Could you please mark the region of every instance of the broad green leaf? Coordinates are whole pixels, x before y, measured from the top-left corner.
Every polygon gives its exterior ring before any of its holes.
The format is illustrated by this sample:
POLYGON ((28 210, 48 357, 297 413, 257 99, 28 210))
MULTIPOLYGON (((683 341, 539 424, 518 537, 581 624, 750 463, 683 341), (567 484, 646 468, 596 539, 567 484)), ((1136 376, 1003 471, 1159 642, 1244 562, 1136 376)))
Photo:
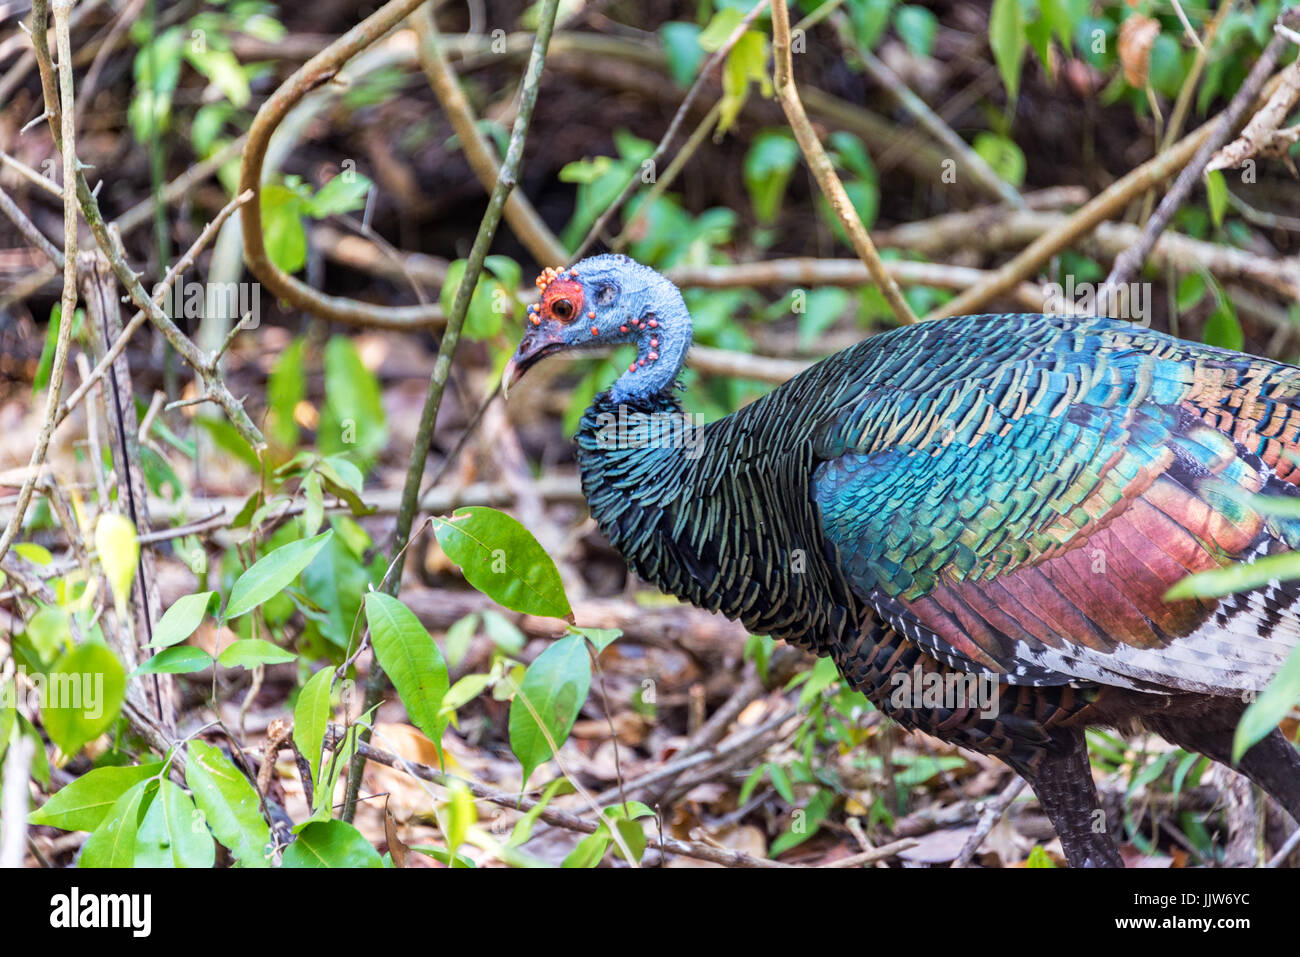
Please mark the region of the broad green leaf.
POLYGON ((240 864, 249 867, 267 867, 266 849, 270 841, 269 828, 261 813, 258 795, 249 781, 217 748, 199 740, 191 740, 188 745, 189 760, 186 765, 186 782, 193 793, 195 803, 204 816, 216 839, 229 849, 240 864))
POLYGON ((43 662, 50 662, 71 642, 70 619, 67 611, 57 606, 48 606, 38 610, 27 623, 26 630, 27 638, 43 662))
POLYGON ((442 823, 445 830, 445 837, 449 852, 453 853, 463 844, 470 829, 477 820, 477 812, 473 797, 465 786, 458 781, 452 781, 449 790, 449 799, 442 811, 442 823))
POLYGON ((621 629, 580 628, 576 629, 590 642, 598 653, 605 649, 622 635, 621 629))
POLYGON ((575 790, 573 785, 567 778, 559 777, 548 783, 537 803, 524 814, 516 823, 507 842, 507 846, 514 847, 520 846, 529 840, 532 828, 538 818, 556 795, 562 793, 571 793, 575 790))
POLYGON ((178 646, 164 649, 136 668, 131 677, 152 674, 186 674, 204 670, 214 665, 214 660, 208 652, 201 648, 190 646, 178 646))
POLYGON ((798 145, 789 132, 783 129, 764 131, 755 136, 743 162, 743 178, 757 217, 761 224, 771 224, 776 218, 783 198, 800 156, 798 145))
POLYGON ((711 53, 718 51, 735 31, 745 16, 742 10, 729 6, 718 10, 712 17, 707 25, 698 35, 698 43, 702 49, 711 53))
POLYGON ((432 638, 413 612, 398 600, 381 592, 371 592, 365 596, 365 612, 376 657, 393 682, 412 722, 441 750, 441 741, 448 719, 439 713, 450 684, 445 661, 432 638))
POLYGON ((307 210, 313 218, 321 219, 329 216, 351 212, 363 208, 366 203, 367 196, 373 184, 369 178, 352 170, 345 170, 328 181, 306 205, 307 210))
POLYGON ((296 446, 299 438, 299 426, 295 418, 295 410, 306 394, 306 379, 303 366, 303 357, 306 339, 300 336, 294 339, 278 356, 267 381, 266 396, 268 410, 266 426, 266 433, 280 449, 289 450, 296 446))
POLYGON ((312 782, 318 782, 323 743, 331 712, 331 692, 334 669, 328 666, 317 671, 301 689, 294 711, 293 739, 299 751, 310 764, 312 782))
POLYGON ((1283 580, 1300 578, 1300 552, 1286 552, 1280 554, 1265 556, 1250 563, 1239 563, 1195 574, 1182 579, 1165 593, 1165 601, 1195 598, 1218 597, 1259 588, 1274 579, 1283 580))
POLYGON ((134 525, 127 519, 115 513, 105 512, 100 514, 95 529, 95 543, 99 558, 109 582, 118 610, 126 610, 139 558, 139 545, 134 525))
POLYGON ((333 530, 328 530, 310 539, 291 542, 276 549, 258 561, 240 576, 233 586, 224 617, 228 621, 248 612, 280 592, 295 580, 300 573, 312 560, 333 534, 333 530))
POLYGON ((1188 273, 1178 284, 1176 297, 1177 307, 1180 312, 1185 312, 1193 308, 1201 302, 1204 297, 1207 287, 1203 276, 1199 273, 1188 273))
POLYGON ((989 19, 989 39, 996 63, 1010 99, 1014 100, 1018 93, 1022 62, 1027 43, 1026 29, 1019 0, 994 0, 989 19))
POLYGON ((305 499, 305 506, 302 515, 302 527, 304 535, 311 536, 318 533, 324 517, 324 504, 321 475, 317 472, 313 471, 306 476, 301 485, 301 490, 305 499))
POLYGON ((759 82, 763 96, 772 96, 772 86, 767 67, 768 55, 768 40, 766 35, 755 30, 747 30, 727 55, 723 67, 722 79, 723 93, 717 128, 719 136, 732 127, 747 99, 751 82, 759 82))
POLYGON ((207 827, 200 824, 196 805, 184 790, 170 780, 163 779, 157 796, 146 813, 137 833, 134 862, 135 867, 160 868, 211 868, 215 862, 215 842, 207 827))
POLYGON ((230 50, 218 49, 206 45, 185 44, 185 58, 201 73, 236 107, 243 107, 248 103, 251 93, 248 80, 242 67, 236 57, 230 50))
POLYGON ((376 376, 366 367, 356 346, 349 337, 333 336, 326 345, 324 357, 325 387, 326 398, 317 431, 318 448, 328 456, 345 453, 355 457, 362 466, 385 447, 387 428, 381 388, 376 376))
POLYGON ((489 507, 473 506, 457 510, 450 520, 436 519, 436 538, 446 555, 458 565, 471 585, 505 607, 523 613, 574 620, 572 611, 555 564, 527 529, 511 516, 489 507))
POLYGON ((491 675, 485 674, 470 674, 462 677, 453 685, 443 697, 439 714, 449 714, 479 695, 492 681, 491 675))
POLYGON ((1256 699, 1246 708, 1235 731, 1233 745, 1233 762, 1239 761, 1246 751, 1265 737, 1283 720, 1300 700, 1300 648, 1293 648, 1282 667, 1256 699))
POLYGON ((117 799, 83 846, 78 866, 84 868, 128 868, 134 866, 138 831, 141 815, 147 801, 153 801, 156 782, 150 779, 133 785, 117 799))
POLYGON ((988 132, 979 132, 973 141, 973 149, 999 177, 1017 187, 1023 184, 1027 168, 1027 163, 1023 152, 1017 144, 1009 138, 988 132))
POLYGON ((295 660, 297 655, 263 639, 252 638, 235 641, 220 654, 217 660, 220 665, 227 668, 243 667, 250 670, 260 665, 283 663, 295 660))
POLYGON ((219 604, 216 591, 206 591, 198 593, 186 595, 176 600, 161 617, 154 629, 151 647, 166 648, 188 639, 198 628, 207 612, 219 604))
POLYGON ((678 21, 671 21, 662 25, 658 32, 666 58, 669 71, 677 85, 684 89, 690 85, 704 58, 704 51, 699 42, 700 28, 694 23, 678 21))
POLYGON ((551 741, 558 747, 566 738, 589 692, 591 676, 591 666, 585 638, 579 635, 570 635, 555 641, 529 666, 509 711, 509 733, 512 751, 522 764, 524 786, 537 767, 553 755, 551 741))
POLYGON ((104 645, 91 643, 79 646, 61 657, 52 668, 47 681, 42 717, 47 733, 65 755, 72 757, 87 743, 108 729, 118 717, 125 695, 126 675, 116 656, 104 645))
POLYGON ((894 15, 894 25, 904 43, 913 54, 924 57, 930 56, 938 24, 936 16, 927 8, 917 5, 906 5, 899 8, 894 15))
POLYGON ((32 812, 28 819, 31 824, 52 826, 71 831, 92 831, 99 826, 116 801, 133 786, 159 774, 162 768, 161 761, 143 765, 122 767, 110 766, 93 769, 72 781, 57 792, 40 808, 32 812))
POLYGON ((285 849, 282 861, 284 868, 379 868, 384 865, 378 852, 354 826, 338 820, 311 822, 298 834, 296 840, 285 849))
POLYGON ((281 184, 268 184, 263 186, 260 201, 263 225, 264 242, 268 256, 275 265, 289 273, 297 272, 306 264, 307 240, 301 217, 302 201, 296 192, 281 184))
POLYGON ((1218 301, 1214 312, 1207 318, 1203 334, 1205 344, 1240 352, 1244 347, 1244 334, 1232 303, 1226 294, 1220 289, 1218 293, 1218 301))
POLYGON ((566 869, 573 868, 594 869, 603 858, 611 839, 607 828, 603 826, 595 832, 583 838, 563 861, 561 866, 566 869))
POLYGON ((53 560, 53 556, 49 550, 35 543, 20 542, 13 545, 13 551, 28 561, 38 565, 49 565, 53 560))

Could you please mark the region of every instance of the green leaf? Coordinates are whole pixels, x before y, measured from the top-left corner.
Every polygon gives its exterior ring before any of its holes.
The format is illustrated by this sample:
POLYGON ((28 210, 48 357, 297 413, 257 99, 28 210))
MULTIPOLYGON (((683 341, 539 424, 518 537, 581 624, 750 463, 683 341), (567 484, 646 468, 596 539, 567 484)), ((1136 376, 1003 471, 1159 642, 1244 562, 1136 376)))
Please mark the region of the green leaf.
POLYGON ((139 545, 134 525, 127 519, 115 513, 105 512, 100 514, 95 529, 95 543, 98 555, 111 589, 117 609, 121 611, 127 608, 139 558, 139 545))
POLYGON ((701 48, 710 53, 718 51, 737 28, 744 17, 744 12, 737 8, 728 6, 718 10, 712 17, 707 25, 699 34, 698 41, 701 48))
POLYGON ((507 842, 507 847, 519 847, 530 839, 532 828, 538 818, 556 795, 562 793, 571 793, 575 790, 573 785, 567 778, 559 777, 549 782, 536 804, 525 813, 516 823, 507 842))
POLYGON ((1203 334, 1205 344, 1240 352, 1244 347, 1244 335, 1231 300, 1221 289, 1216 289, 1218 300, 1214 312, 1207 318, 1203 334))
POLYGON ((1185 312, 1193 308, 1201 302, 1206 292, 1207 288, 1204 278, 1200 273, 1188 273, 1178 284, 1176 298, 1179 312, 1185 312))
POLYGON ((158 648, 166 648, 188 639, 197 629, 208 611, 220 606, 216 591, 206 591, 198 593, 186 595, 176 600, 161 617, 154 629, 151 647, 158 648))
POLYGON ((755 30, 747 30, 728 54, 724 62, 722 79, 723 93, 717 128, 717 136, 727 132, 733 125, 747 99, 751 82, 758 82, 764 96, 770 96, 772 92, 771 80, 767 70, 768 42, 766 35, 755 30))
POLYGON ((849 5, 858 43, 868 50, 874 49, 888 24, 891 13, 897 0, 858 0, 849 5))
POLYGON ((1195 598, 1217 597, 1261 588, 1273 579, 1286 580, 1300 577, 1300 552, 1287 552, 1258 558, 1255 562, 1231 564, 1222 568, 1202 572, 1183 578, 1167 591, 1164 597, 1166 601, 1195 598))
POLYGON ((92 643, 79 646, 62 656, 52 668, 47 680, 45 702, 42 707, 42 718, 48 735, 66 756, 73 756, 88 742, 96 738, 111 726, 119 715, 125 695, 126 675, 116 656, 105 645, 92 643))
POLYGON ((305 499, 305 506, 301 517, 303 533, 308 536, 316 535, 321 525, 324 517, 324 504, 321 475, 317 472, 313 471, 306 476, 301 485, 301 491, 305 499))
POLYGON ((1026 159, 1023 152, 1015 142, 1006 137, 988 132, 981 132, 974 138, 973 149, 989 166, 998 176, 1016 187, 1023 185, 1027 168, 1026 159))
POLYGON ((27 623, 26 630, 27 638, 43 662, 52 661, 71 640, 69 615, 64 609, 57 606, 48 606, 38 610, 27 623))
POLYGON ((306 263, 307 240, 301 217, 302 201, 296 192, 280 184, 263 185, 260 201, 263 225, 264 242, 268 256, 276 266, 288 273, 298 272, 306 263))
POLYGON ((138 832, 141 815, 147 801, 153 801, 156 782, 150 779, 135 784, 120 796, 84 844, 77 866, 84 868, 128 868, 134 866, 138 832))
POLYGON ((318 447, 326 456, 347 453, 362 460, 369 460, 385 447, 387 436, 387 426, 380 385, 376 377, 365 365, 355 344, 347 336, 333 336, 326 345, 324 359, 326 403, 322 411, 317 433, 318 447))
POLYGON ((108 766, 94 769, 70 782, 53 795, 42 807, 32 812, 28 821, 34 825, 46 825, 70 831, 93 831, 100 825, 117 800, 133 786, 159 774, 162 768, 161 761, 137 766, 108 766))
POLYGON ((299 438, 299 426, 294 417, 295 410, 306 394, 306 378, 303 366, 303 358, 306 339, 300 336, 294 339, 277 357, 267 381, 266 396, 268 411, 266 433, 278 447, 288 450, 295 447, 299 438))
POLYGON ((704 58, 704 51, 699 42, 701 31, 697 24, 681 21, 671 21, 662 25, 658 32, 666 58, 669 71, 677 85, 682 88, 688 87, 694 78, 704 58))
POLYGON ((301 690, 294 710, 293 740, 299 751, 308 761, 313 782, 318 782, 323 744, 331 713, 331 693, 334 668, 326 666, 317 671, 306 683, 301 690))
POLYGON ((1300 699, 1300 646, 1292 650, 1282 667, 1256 699, 1246 708, 1235 731, 1233 745, 1233 762, 1238 762, 1248 749, 1268 735, 1285 718, 1300 699))
POLYGON ((263 639, 252 638, 235 641, 224 650, 217 659, 219 664, 227 668, 243 667, 250 670, 261 665, 284 663, 296 660, 297 655, 270 642, 263 639))
POLYGON ((228 50, 216 49, 206 45, 199 47, 193 44, 185 44, 185 58, 201 73, 236 107, 246 106, 251 96, 248 80, 243 69, 232 52, 228 50))
POLYGON ((596 868, 602 859, 611 839, 607 828, 603 827, 579 841, 572 852, 566 856, 562 863, 562 868, 596 868))
POLYGON ((621 629, 577 628, 579 632, 590 641, 598 654, 623 635, 621 629))
POLYGON ((505 607, 521 613, 560 618, 573 622, 572 610, 554 563, 527 529, 511 516, 489 507, 473 506, 457 510, 450 520, 436 519, 436 538, 446 555, 458 565, 471 585, 505 607))
POLYGON ((589 692, 591 676, 590 660, 584 637, 571 635, 554 641, 528 668, 509 712, 509 733, 512 751, 522 764, 524 786, 537 767, 553 755, 551 741, 558 747, 566 738, 589 692))
POLYGON ((365 596, 365 612, 376 657, 393 682, 412 722, 433 742, 441 755, 441 741, 448 719, 439 713, 449 686, 447 667, 440 651, 418 618, 399 600, 380 592, 371 592, 365 596))
POLYGON ((193 794, 195 803, 204 816, 216 839, 229 849, 242 865, 250 867, 267 867, 266 852, 270 839, 269 827, 261 814, 258 795, 246 777, 216 748, 201 741, 191 740, 188 745, 189 760, 186 765, 186 781, 193 794))
POLYGON ((328 181, 306 205, 307 212, 316 219, 350 212, 363 208, 373 183, 368 177, 351 170, 345 170, 328 181))
POLYGON ((746 154, 743 164, 743 178, 760 224, 771 224, 776 218, 783 197, 800 155, 798 145, 786 130, 768 130, 758 133, 746 154))
POLYGON ((443 697, 440 713, 447 714, 457 709, 479 695, 492 681, 491 675, 485 674, 470 674, 462 677, 453 685, 443 697))
POLYGON ((918 56, 930 56, 938 24, 937 18, 931 11, 922 6, 914 5, 907 5, 899 8, 894 15, 894 25, 900 37, 911 52, 918 56))
POLYGON ((1025 868, 1056 868, 1056 865, 1041 845, 1035 845, 1031 850, 1025 863, 1025 868))
POLYGON ((164 649, 136 668, 131 677, 153 674, 178 674, 191 673, 204 670, 214 665, 214 659, 205 649, 191 646, 181 646, 164 649))
POLYGON ((285 849, 283 856, 283 867, 290 868, 381 868, 383 863, 377 851, 354 826, 338 820, 311 822, 298 834, 296 840, 285 849))
POLYGON ((1022 63, 1027 43, 1026 29, 1019 0, 994 0, 989 20, 989 41, 999 71, 1010 99, 1014 100, 1018 94, 1022 63))
POLYGON ((291 542, 274 550, 259 560, 239 577, 233 586, 224 617, 228 621, 246 613, 279 593, 296 579, 313 559, 333 534, 332 528, 310 539, 291 542))
POLYGON ((215 841, 206 826, 198 826, 198 812, 194 802, 181 787, 169 780, 162 779, 157 797, 150 806, 140 824, 136 838, 134 866, 141 868, 212 868, 215 862, 215 841))
POLYGON ((1228 204, 1228 191, 1223 172, 1219 170, 1214 170, 1205 174, 1205 183, 1207 198, 1212 220, 1216 227, 1222 227, 1228 204))

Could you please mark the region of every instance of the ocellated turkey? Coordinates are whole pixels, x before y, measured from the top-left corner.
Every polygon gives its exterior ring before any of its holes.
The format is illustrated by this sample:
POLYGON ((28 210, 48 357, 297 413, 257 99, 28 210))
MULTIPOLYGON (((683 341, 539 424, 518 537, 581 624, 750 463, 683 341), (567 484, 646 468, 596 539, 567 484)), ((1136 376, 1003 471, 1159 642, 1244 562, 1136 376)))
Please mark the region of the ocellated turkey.
MULTIPOLYGON (((677 288, 662 275, 621 255, 601 255, 543 274, 507 384, 544 356, 570 349, 634 342, 638 357, 583 416, 576 437, 583 489, 596 523, 637 574, 669 593, 834 660, 845 679, 900 724, 1003 760, 1028 780, 1053 823, 1072 866, 1120 866, 1119 850, 1101 820, 1084 737, 1088 725, 1148 731, 1225 763, 1244 704, 1272 678, 1300 639, 1297 582, 1280 582, 1218 599, 1165 600, 1167 590, 1187 575, 1297 548, 1300 520, 1262 506, 1257 496, 1300 496, 1300 367, 1177 339, 1113 319, 1014 314, 961 317, 895 328, 833 355, 743 408, 682 439, 677 380, 692 339, 691 317, 677 288), (899 675, 946 676, 990 675, 998 690, 995 707, 927 705, 893 694, 899 675)), ((1238 766, 1300 821, 1300 755, 1276 729, 1247 752, 1238 766)))

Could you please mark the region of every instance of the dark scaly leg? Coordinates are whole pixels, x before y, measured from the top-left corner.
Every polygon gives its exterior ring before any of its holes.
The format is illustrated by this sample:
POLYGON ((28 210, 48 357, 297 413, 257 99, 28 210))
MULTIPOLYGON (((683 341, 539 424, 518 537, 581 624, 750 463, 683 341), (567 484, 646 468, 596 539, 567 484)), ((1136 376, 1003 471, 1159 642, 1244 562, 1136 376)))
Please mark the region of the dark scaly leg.
POLYGON ((1074 728, 1056 728, 1052 733, 1053 747, 1035 767, 1015 767, 1029 783, 1059 836, 1064 852, 1071 867, 1123 867, 1123 861, 1105 823, 1092 774, 1083 730, 1074 728))

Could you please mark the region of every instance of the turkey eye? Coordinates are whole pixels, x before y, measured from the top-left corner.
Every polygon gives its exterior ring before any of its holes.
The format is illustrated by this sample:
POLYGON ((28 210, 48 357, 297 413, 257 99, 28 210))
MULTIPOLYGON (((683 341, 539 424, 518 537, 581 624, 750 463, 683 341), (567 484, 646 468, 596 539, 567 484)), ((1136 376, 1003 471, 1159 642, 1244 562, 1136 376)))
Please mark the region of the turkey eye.
POLYGON ((555 316, 562 321, 566 321, 572 318, 573 314, 573 304, 567 299, 560 299, 552 304, 552 311, 555 316))

